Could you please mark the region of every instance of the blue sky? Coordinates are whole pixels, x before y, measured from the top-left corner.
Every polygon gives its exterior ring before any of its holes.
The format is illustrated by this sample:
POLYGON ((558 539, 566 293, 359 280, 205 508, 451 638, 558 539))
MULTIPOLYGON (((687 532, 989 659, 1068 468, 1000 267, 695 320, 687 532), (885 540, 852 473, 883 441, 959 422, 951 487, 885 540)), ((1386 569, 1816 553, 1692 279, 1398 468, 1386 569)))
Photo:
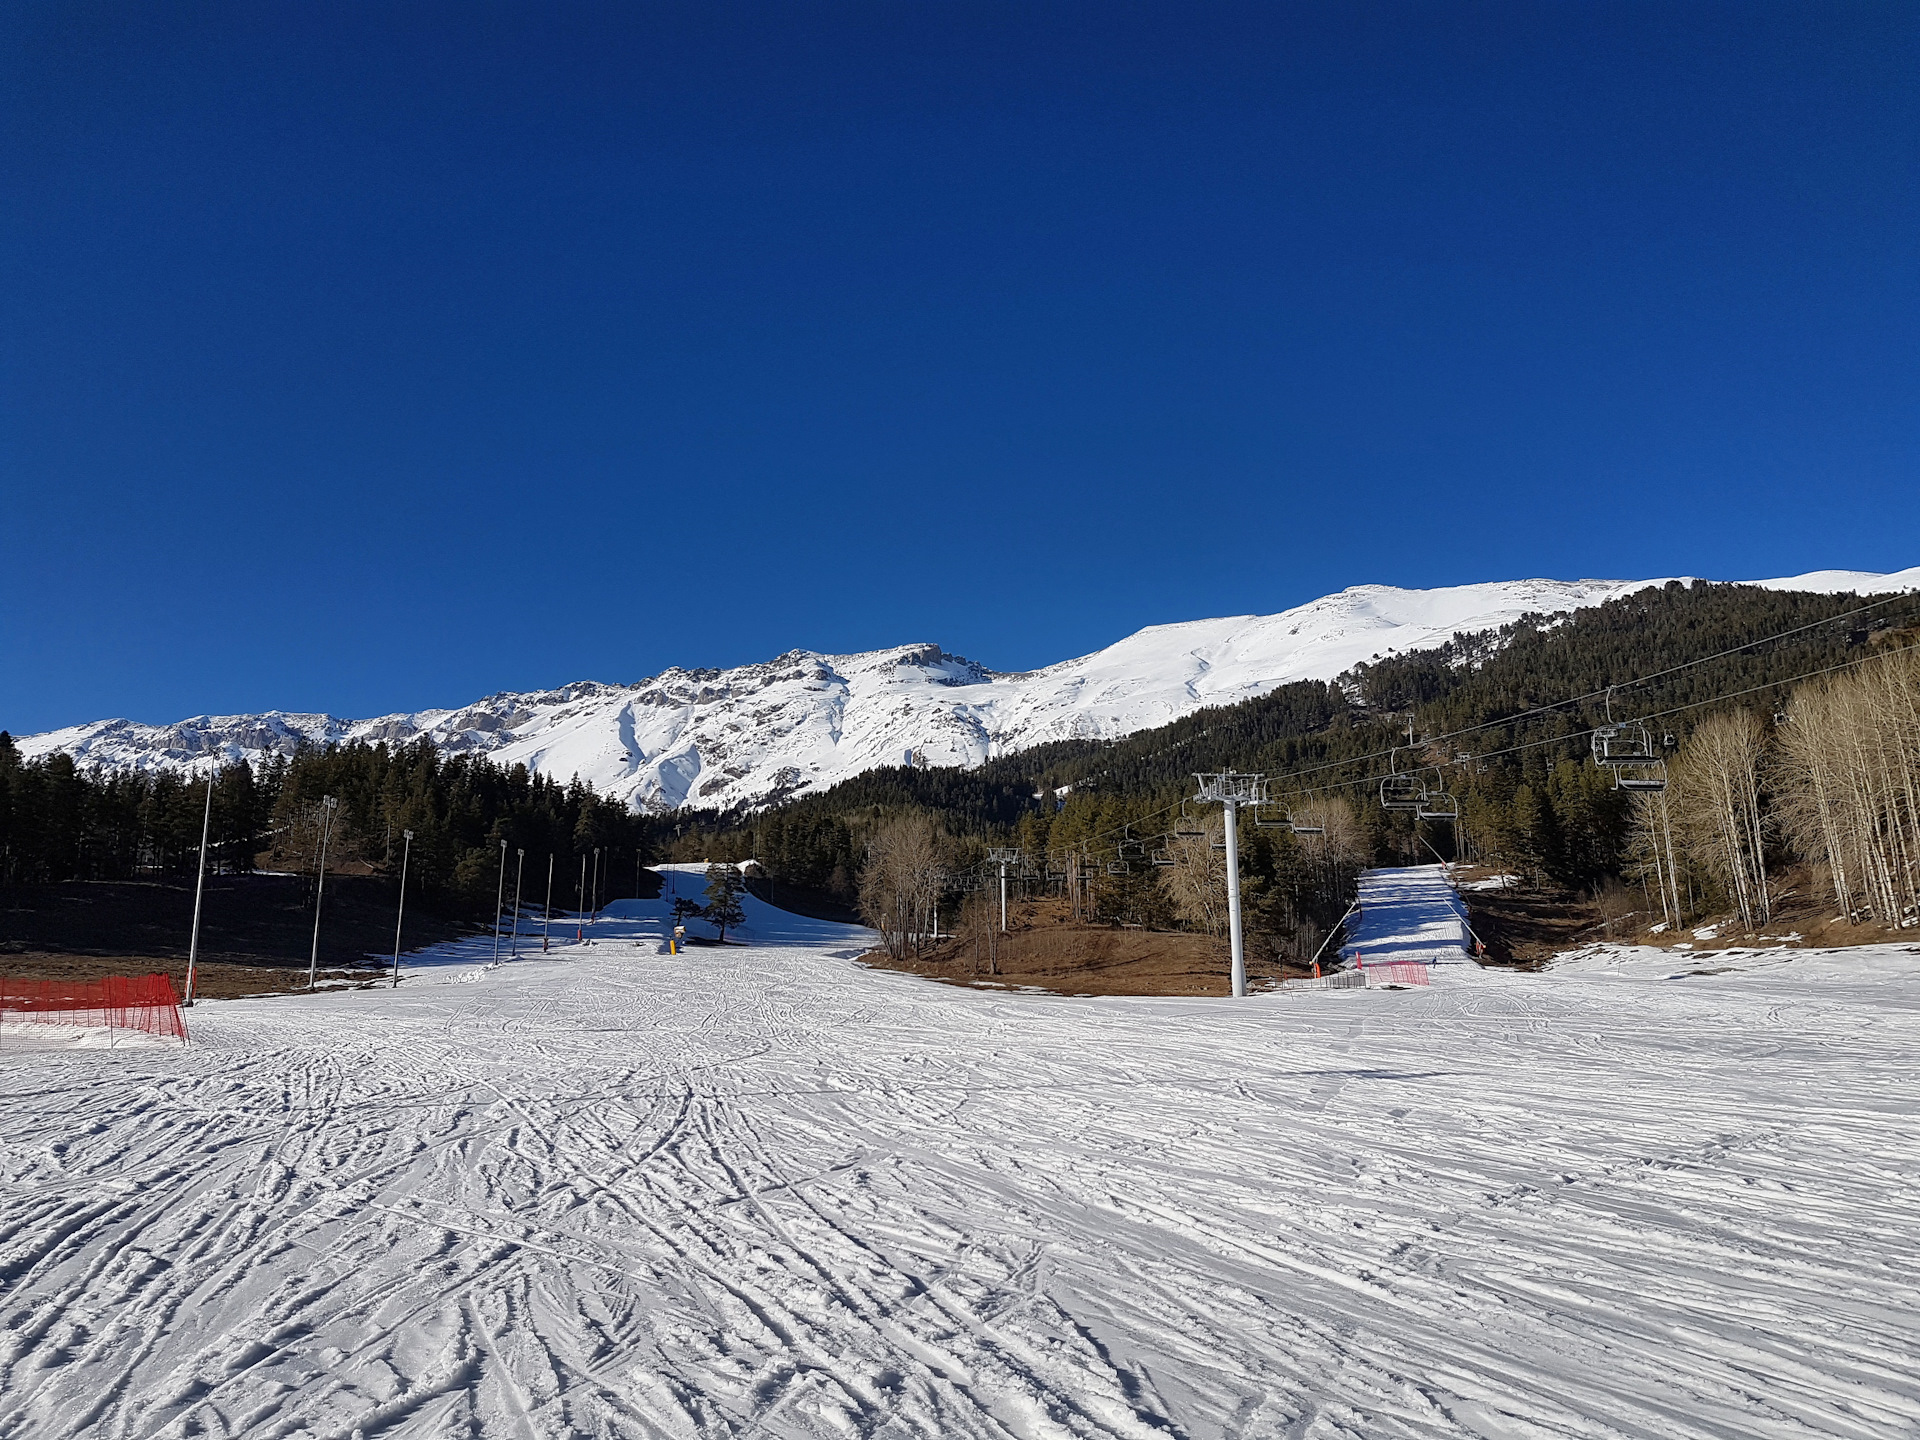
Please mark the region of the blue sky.
POLYGON ((1280 609, 1356 582, 1426 586, 1520 576, 1755 575, 1919 564, 1920 11, 1909 5, 682 4, 678 5, 10 5, 0 23, 0 724, 18 734, 113 714, 148 720, 277 707, 359 715, 463 702, 490 691, 930 639, 996 668, 1032 667, 1095 648, 1149 622, 1280 609))

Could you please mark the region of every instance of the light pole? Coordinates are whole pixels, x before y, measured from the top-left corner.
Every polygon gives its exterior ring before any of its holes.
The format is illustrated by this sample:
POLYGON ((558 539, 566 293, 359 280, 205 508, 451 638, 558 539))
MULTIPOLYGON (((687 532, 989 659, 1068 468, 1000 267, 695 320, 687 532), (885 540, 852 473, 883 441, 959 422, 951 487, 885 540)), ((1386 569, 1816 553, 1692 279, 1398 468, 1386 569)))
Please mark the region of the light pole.
POLYGON ((202 839, 200 847, 188 965, 185 984, 184 1007, 193 1006, 197 966, 197 949, 200 926, 204 877, 210 830, 210 818, 214 776, 211 770, 208 776, 202 839))
POLYGON ((581 857, 581 873, 577 893, 578 915, 576 931, 576 945, 584 944, 584 924, 586 901, 587 856, 583 853, 581 857))
POLYGON ((326 857, 333 818, 340 802, 334 796, 323 796, 321 807, 321 817, 322 829, 318 876, 316 890, 316 909, 310 965, 308 989, 313 990, 317 981, 317 956, 324 882, 326 857))
POLYGON ((498 964, 498 952, 499 932, 504 901, 504 871, 508 842, 503 838, 500 842, 500 861, 496 905, 496 921, 494 930, 492 964, 498 964))
POLYGON ((1016 848, 996 847, 989 850, 989 861, 999 865, 1000 917, 1000 928, 1002 933, 1006 933, 1008 929, 1007 898, 1007 868, 1010 863, 1017 863, 1021 852, 1016 848))
POLYGON ((1222 803, 1224 820, 1231 957, 1231 991, 1235 998, 1246 995, 1246 976, 1237 839, 1237 808, 1243 804, 1257 805, 1266 802, 1266 784, 1262 776, 1228 771, 1215 774, 1196 774, 1199 785, 1198 801, 1222 803))
MULTIPOLYGON (((601 847, 593 847, 593 865, 590 895, 590 914, 597 922, 598 906, 598 889, 600 873, 601 847)), ((590 937, 587 943, 591 944, 590 937)))
POLYGON ((397 988, 400 971, 401 932, 404 916, 404 902, 411 841, 414 837, 414 831, 404 830, 403 867, 400 882, 399 904, 396 922, 396 936, 394 954, 392 987, 397 988))
POLYGON ((549 946, 549 937, 551 914, 551 906, 555 857, 550 851, 549 871, 547 882, 546 900, 543 918, 543 936, 542 953, 547 953, 549 946))
POLYGON ((517 960, 517 946, 521 908, 522 883, 524 868, 524 849, 516 849, 516 896, 514 914, 514 930, 510 950, 510 958, 517 960))

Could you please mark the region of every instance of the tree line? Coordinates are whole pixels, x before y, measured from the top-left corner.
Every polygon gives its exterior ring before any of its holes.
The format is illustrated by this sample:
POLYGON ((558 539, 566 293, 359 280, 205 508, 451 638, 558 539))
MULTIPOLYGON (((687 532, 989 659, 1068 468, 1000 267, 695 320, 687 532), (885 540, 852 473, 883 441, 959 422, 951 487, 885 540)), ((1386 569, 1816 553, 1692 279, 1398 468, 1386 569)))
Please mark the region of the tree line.
POLYGON ((1777 900, 1773 875, 1784 861, 1807 861, 1816 890, 1850 922, 1899 927, 1920 923, 1920 651, 1904 646, 1844 673, 1801 685, 1777 713, 1737 707, 1712 715, 1696 727, 1670 766, 1667 790, 1634 797, 1628 875, 1640 883, 1665 924, 1679 926, 1707 913, 1731 912, 1749 932, 1770 923, 1777 900))
POLYGON ((26 761, 6 732, 0 732, 0 882, 42 885, 72 880, 181 880, 195 871, 209 783, 213 787, 209 863, 220 872, 245 873, 257 867, 313 873, 319 866, 323 796, 339 801, 326 841, 328 870, 397 876, 410 831, 409 892, 463 915, 491 914, 498 881, 502 845, 527 854, 530 895, 542 893, 548 856, 556 858, 556 903, 576 903, 580 860, 599 850, 600 896, 635 894, 637 864, 651 858, 656 823, 574 781, 564 783, 479 756, 442 754, 425 738, 404 746, 362 742, 300 751, 253 766, 243 760, 222 765, 208 778, 168 772, 88 772, 63 753, 26 761))
MULTIPOLYGON (((1064 741, 993 760, 975 770, 886 767, 764 810, 640 815, 591 791, 476 756, 439 755, 429 742, 350 744, 215 772, 211 858, 218 867, 310 870, 317 861, 321 796, 341 800, 329 864, 394 874, 405 830, 415 831, 409 883, 470 915, 488 912, 498 879, 501 843, 527 853, 537 896, 546 856, 561 857, 557 894, 573 899, 580 857, 600 850, 601 896, 632 894, 636 866, 656 859, 757 864, 773 881, 862 909, 893 946, 911 947, 988 883, 990 846, 1017 848, 1019 892, 1056 894, 1080 921, 1217 930, 1225 892, 1216 813, 1188 805, 1193 772, 1237 768, 1279 776, 1275 806, 1249 816, 1241 847, 1249 928, 1257 948, 1304 959, 1338 921, 1360 868, 1443 856, 1489 860, 1534 879, 1590 889, 1632 882, 1671 924, 1722 907, 1764 924, 1771 869, 1804 857, 1850 914, 1897 918, 1912 913, 1920 839, 1911 786, 1919 771, 1909 674, 1887 660, 1794 688, 1796 677, 1896 648, 1920 609, 1913 596, 1887 603, 1678 581, 1563 617, 1534 617, 1419 652, 1373 659, 1333 681, 1297 681, 1239 705, 1211 708, 1117 742, 1064 741), (1647 716, 1672 780, 1664 796, 1630 795, 1588 757, 1588 732, 1609 718, 1647 716), (1418 771, 1454 796, 1459 818, 1443 824, 1383 808, 1376 783, 1383 769, 1418 771)), ((167 773, 85 773, 61 754, 28 763, 0 732, 0 881, 181 877, 195 864, 206 781, 167 773)))

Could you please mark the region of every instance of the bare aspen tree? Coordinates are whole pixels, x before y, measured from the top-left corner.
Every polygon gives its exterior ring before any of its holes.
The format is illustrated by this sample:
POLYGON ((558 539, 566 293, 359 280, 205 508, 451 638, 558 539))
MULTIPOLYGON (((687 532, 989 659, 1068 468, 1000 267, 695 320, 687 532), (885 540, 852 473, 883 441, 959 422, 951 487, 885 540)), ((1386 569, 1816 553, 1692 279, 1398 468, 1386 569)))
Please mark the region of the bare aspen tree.
POLYGON ((865 921, 879 932, 889 955, 898 960, 920 952, 930 935, 932 911, 938 900, 941 874, 939 843, 933 822, 924 815, 907 815, 888 820, 874 830, 860 884, 860 910, 865 921))
POLYGON ((1750 931, 1771 919, 1764 855, 1765 828, 1760 807, 1760 774, 1766 738, 1765 722, 1748 710, 1718 713, 1704 721, 1691 736, 1674 770, 1668 793, 1688 835, 1688 849, 1719 879, 1736 907, 1742 926, 1750 931))
POLYGON ((1200 834, 1193 836, 1170 836, 1165 849, 1174 863, 1162 871, 1159 880, 1177 914, 1190 927, 1217 938, 1226 927, 1228 894, 1225 850, 1213 848, 1224 843, 1224 820, 1218 811, 1208 813, 1199 819, 1200 834))
POLYGON ((1824 864, 1826 881, 1843 917, 1899 925, 1920 922, 1920 657, 1910 652, 1885 657, 1846 677, 1804 686, 1795 694, 1781 733, 1776 781, 1782 825, 1800 854, 1824 864))
POLYGON ((1680 865, 1675 851, 1672 812, 1667 792, 1639 792, 1632 799, 1633 830, 1628 853, 1636 865, 1636 873, 1647 879, 1658 892, 1662 921, 1671 927, 1681 925, 1687 917, 1680 897, 1680 865))

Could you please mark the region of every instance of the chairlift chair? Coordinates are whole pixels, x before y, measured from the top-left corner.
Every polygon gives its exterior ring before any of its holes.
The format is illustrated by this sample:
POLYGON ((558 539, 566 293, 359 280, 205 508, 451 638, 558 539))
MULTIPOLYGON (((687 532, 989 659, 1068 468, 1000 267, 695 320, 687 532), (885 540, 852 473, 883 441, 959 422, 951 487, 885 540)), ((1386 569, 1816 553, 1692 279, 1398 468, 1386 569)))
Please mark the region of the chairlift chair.
POLYGON ((1383 778, 1380 784, 1380 803, 1383 809, 1389 811, 1415 811, 1419 810, 1422 787, 1416 775, 1396 773, 1383 778))
POLYGON ((1381 780, 1379 796, 1382 809, 1389 811, 1417 811, 1424 786, 1417 775, 1397 771, 1397 747, 1390 753, 1390 774, 1381 780))
POLYGON ((1627 791, 1657 793, 1667 789, 1667 770, 1664 760, 1655 758, 1638 765, 1619 765, 1613 769, 1615 788, 1627 791))
POLYGON ((1164 850, 1153 852, 1150 858, 1152 864, 1156 867, 1164 868, 1173 867, 1176 863, 1175 859, 1164 850))
POLYGON ((1431 820, 1457 821, 1459 812, 1458 797, 1442 789, 1428 790, 1422 793, 1416 813, 1418 819, 1431 820))
POLYGON ((1195 827, 1194 817, 1189 814, 1183 801, 1180 815, 1176 821, 1173 836, 1180 838, 1203 838, 1204 831, 1195 827))
POLYGON ((1644 766, 1659 758, 1644 725, 1637 722, 1620 722, 1597 727, 1593 733, 1591 744, 1595 763, 1601 767, 1644 766))
POLYGON ((1129 868, 1124 862, 1117 860, 1106 862, 1105 869, 1109 875, 1125 875, 1130 873, 1129 868))

